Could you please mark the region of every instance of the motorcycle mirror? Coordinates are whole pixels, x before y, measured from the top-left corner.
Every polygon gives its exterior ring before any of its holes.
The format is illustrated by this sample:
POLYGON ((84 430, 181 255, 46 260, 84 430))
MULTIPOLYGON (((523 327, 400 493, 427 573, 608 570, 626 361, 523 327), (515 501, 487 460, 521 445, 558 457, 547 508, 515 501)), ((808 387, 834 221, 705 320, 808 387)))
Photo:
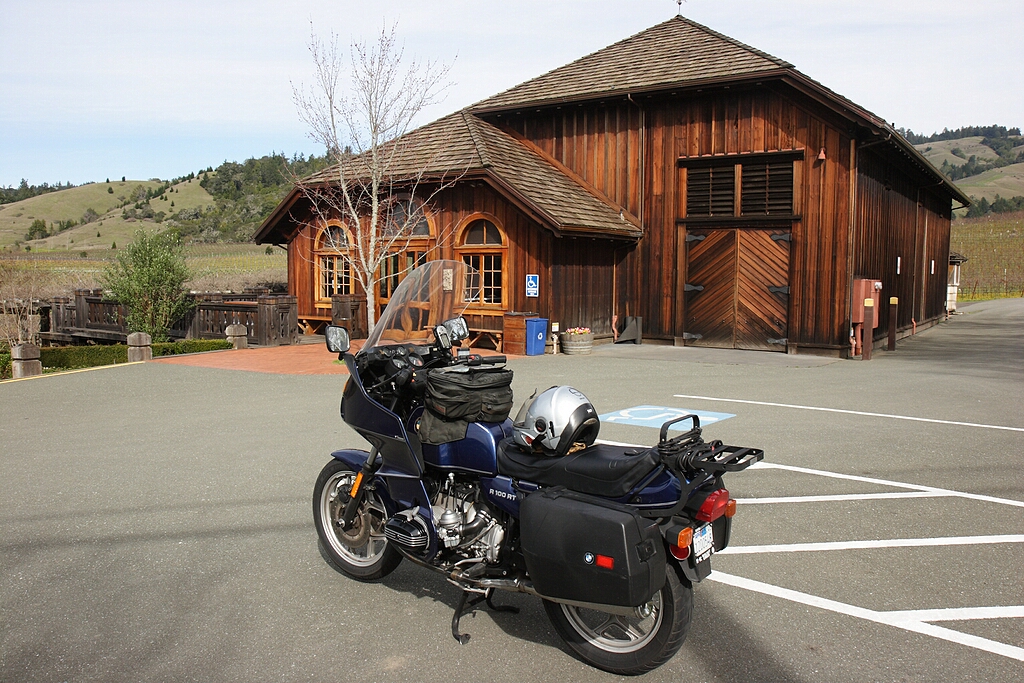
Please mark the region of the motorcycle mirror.
POLYGON ((325 333, 326 346, 330 352, 340 354, 346 353, 350 347, 350 339, 348 330, 343 327, 332 325, 327 325, 325 333))
POLYGON ((441 324, 434 328, 434 334, 439 346, 446 351, 452 347, 452 342, 445 324, 441 324))
POLYGON ((442 324, 447 330, 452 343, 466 339, 469 335, 468 326, 464 318, 460 316, 443 322, 442 324))

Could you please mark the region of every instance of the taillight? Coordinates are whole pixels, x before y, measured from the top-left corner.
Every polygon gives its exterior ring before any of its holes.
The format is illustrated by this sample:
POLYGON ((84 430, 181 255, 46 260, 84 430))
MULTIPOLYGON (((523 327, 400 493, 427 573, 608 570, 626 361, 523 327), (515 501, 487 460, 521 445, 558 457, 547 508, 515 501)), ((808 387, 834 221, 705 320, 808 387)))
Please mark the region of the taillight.
POLYGON ((730 500, 729 493, 726 489, 722 488, 715 491, 708 495, 696 515, 697 520, 707 522, 711 522, 724 515, 728 515, 730 506, 734 515, 735 509, 735 503, 730 500), (729 503, 733 503, 731 507, 729 503))

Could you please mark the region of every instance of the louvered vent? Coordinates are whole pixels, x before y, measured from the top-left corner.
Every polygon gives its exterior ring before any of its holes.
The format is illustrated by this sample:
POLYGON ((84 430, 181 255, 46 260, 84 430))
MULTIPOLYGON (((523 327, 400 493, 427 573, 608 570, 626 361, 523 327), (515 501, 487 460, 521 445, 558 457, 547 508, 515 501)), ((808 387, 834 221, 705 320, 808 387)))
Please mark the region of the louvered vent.
POLYGON ((730 216, 734 214, 735 192, 735 173, 733 164, 729 166, 694 168, 689 169, 687 177, 687 216, 730 216))
POLYGON ((780 161, 776 162, 744 163, 742 169, 741 211, 743 216, 758 215, 791 215, 793 211, 793 164, 789 161, 780 161))

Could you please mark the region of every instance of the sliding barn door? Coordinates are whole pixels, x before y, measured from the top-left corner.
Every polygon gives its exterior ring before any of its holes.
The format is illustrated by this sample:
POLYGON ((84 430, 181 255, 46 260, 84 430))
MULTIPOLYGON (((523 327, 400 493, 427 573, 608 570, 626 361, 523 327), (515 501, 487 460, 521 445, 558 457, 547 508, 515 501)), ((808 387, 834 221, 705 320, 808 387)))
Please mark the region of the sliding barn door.
POLYGON ((684 336, 687 345, 726 348, 779 351, 786 351, 789 292, 788 281, 790 241, 789 230, 742 229, 717 229, 689 230, 686 237, 687 259, 687 276, 678 295, 685 297, 686 325, 684 336))

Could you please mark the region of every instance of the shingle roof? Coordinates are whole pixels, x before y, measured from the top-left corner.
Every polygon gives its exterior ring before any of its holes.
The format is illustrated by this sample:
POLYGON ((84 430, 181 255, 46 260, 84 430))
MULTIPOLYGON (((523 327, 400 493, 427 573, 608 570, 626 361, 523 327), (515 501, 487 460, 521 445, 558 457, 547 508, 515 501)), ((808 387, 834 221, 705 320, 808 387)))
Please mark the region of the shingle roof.
POLYGON ((619 93, 659 90, 703 80, 731 78, 791 68, 791 64, 714 31, 679 15, 635 35, 482 101, 470 107, 471 111, 493 111, 527 104, 535 105, 578 100, 619 93))
MULTIPOLYGON (((419 178, 425 181, 442 179, 455 180, 464 174, 482 172, 506 193, 523 203, 558 233, 596 235, 638 239, 643 234, 636 219, 605 198, 596 190, 558 167, 556 162, 505 132, 465 111, 459 111, 412 131, 395 142, 400 147, 388 172, 388 177, 398 181, 419 178)), ((257 231, 257 242, 272 239, 273 226, 285 214, 276 210, 257 231)), ((306 184, 333 183, 338 176, 338 167, 331 167, 304 179, 306 184)), ((359 168, 365 157, 356 156, 349 160, 348 178, 365 176, 365 168, 359 168)))

